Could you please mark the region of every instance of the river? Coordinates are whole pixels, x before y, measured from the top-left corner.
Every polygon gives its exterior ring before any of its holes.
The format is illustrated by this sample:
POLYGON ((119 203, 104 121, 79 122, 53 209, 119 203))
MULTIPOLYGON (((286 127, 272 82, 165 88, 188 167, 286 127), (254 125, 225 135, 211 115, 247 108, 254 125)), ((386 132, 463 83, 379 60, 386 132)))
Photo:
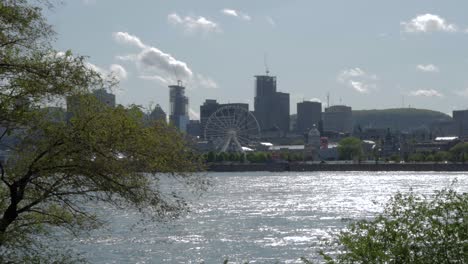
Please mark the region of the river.
POLYGON ((396 172, 324 172, 284 173, 250 172, 246 173, 209 173, 213 185, 202 196, 191 199, 192 211, 179 219, 164 223, 141 221, 140 213, 99 207, 99 212, 109 223, 108 227, 93 231, 90 236, 85 236, 72 240, 73 247, 92 263, 221 263, 227 258, 233 263, 242 263, 246 261, 253 263, 303 263, 298 259, 303 256, 314 260, 318 245, 329 238, 331 233, 336 232, 347 225, 351 220, 369 218, 382 211, 383 205, 396 191, 430 194, 435 190, 451 186, 455 179, 454 189, 463 192, 468 192, 468 173, 396 172))

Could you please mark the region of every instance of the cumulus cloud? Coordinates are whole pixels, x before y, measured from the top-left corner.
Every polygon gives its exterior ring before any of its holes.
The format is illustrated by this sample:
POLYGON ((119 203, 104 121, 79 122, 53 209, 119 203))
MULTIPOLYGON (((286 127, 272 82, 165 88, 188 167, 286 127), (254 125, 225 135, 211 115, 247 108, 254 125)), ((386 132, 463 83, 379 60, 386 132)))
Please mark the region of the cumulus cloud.
POLYGON ((410 94, 412 96, 432 97, 443 97, 443 94, 437 91, 438 90, 430 89, 418 89, 420 90, 411 91, 410 94))
POLYGON ((357 67, 356 68, 346 69, 340 72, 337 78, 338 82, 346 85, 352 88, 356 91, 360 93, 368 93, 372 90, 376 89, 376 82, 379 78, 374 74, 370 74, 361 69, 357 67))
POLYGON ((173 25, 182 27, 187 33, 201 33, 205 34, 213 32, 221 32, 220 26, 216 23, 207 19, 207 18, 200 16, 196 17, 192 16, 188 16, 182 17, 176 13, 168 14, 168 22, 173 25))
POLYGON ((417 70, 423 72, 439 72, 439 68, 436 66, 432 64, 426 64, 428 65, 419 64, 421 65, 417 65, 417 70))
POLYGON ((191 87, 202 88, 217 88, 217 85, 215 81, 198 73, 194 73, 187 63, 179 60, 170 54, 166 53, 155 47, 143 43, 138 37, 125 32, 116 32, 113 35, 116 42, 138 47, 141 49, 137 54, 129 54, 115 57, 121 61, 134 62, 139 72, 139 78, 147 80, 157 81, 165 85, 173 83, 176 83, 177 80, 181 80, 191 85, 191 87))
POLYGON ((240 11, 239 11, 232 9, 224 9, 220 11, 225 15, 235 17, 246 21, 250 21, 251 19, 251 17, 247 14, 240 11))
POLYGON ((457 25, 448 23, 445 19, 437 15, 429 14, 425 14, 423 15, 419 15, 409 21, 405 22, 401 22, 401 27, 402 25, 404 31, 410 33, 416 33, 421 32, 425 33, 432 32, 453 32, 457 31, 457 25))
POLYGON ((125 44, 129 44, 135 46, 139 48, 144 49, 147 47, 138 37, 128 34, 130 33, 124 32, 116 32, 112 34, 114 38, 118 43, 125 44))
POLYGON ((126 80, 128 78, 128 74, 125 68, 121 65, 117 64, 113 64, 109 66, 109 69, 105 69, 98 66, 94 64, 87 62, 86 63, 86 67, 98 73, 104 78, 110 79, 114 79, 118 81, 126 80))

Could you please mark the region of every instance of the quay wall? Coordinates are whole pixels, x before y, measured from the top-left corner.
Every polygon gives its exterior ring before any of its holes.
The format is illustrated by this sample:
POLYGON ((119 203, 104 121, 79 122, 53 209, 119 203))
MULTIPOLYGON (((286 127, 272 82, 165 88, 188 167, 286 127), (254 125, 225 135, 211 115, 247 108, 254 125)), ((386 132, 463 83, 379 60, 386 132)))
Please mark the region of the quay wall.
POLYGON ((236 172, 259 171, 269 171, 274 172, 293 171, 297 172, 304 171, 429 171, 452 172, 459 172, 468 171, 468 164, 440 163, 399 163, 391 164, 387 163, 377 164, 316 164, 294 163, 262 163, 260 164, 208 164, 208 171, 219 172, 236 172))

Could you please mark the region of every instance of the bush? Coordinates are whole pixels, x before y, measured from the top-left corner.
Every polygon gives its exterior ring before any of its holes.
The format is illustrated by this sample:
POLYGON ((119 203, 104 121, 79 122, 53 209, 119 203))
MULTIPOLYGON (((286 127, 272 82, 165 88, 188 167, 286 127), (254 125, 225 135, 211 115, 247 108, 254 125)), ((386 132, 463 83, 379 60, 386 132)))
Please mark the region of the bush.
POLYGON ((468 193, 460 194, 452 190, 442 190, 435 193, 430 199, 413 193, 407 194, 397 193, 386 206, 384 212, 373 220, 369 221, 364 220, 351 224, 346 231, 342 231, 337 238, 338 247, 333 247, 333 251, 339 251, 338 255, 330 256, 320 252, 328 264, 335 263, 466 263, 468 259, 468 225, 467 221, 468 203, 468 193))

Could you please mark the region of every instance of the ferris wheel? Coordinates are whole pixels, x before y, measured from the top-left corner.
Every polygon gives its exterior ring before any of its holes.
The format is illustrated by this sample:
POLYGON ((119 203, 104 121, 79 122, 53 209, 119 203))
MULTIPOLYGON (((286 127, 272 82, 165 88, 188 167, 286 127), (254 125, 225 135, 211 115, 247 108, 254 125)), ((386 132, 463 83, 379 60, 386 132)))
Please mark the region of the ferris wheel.
POLYGON ((248 109, 239 105, 229 105, 220 108, 210 116, 205 126, 204 135, 205 139, 212 142, 216 150, 222 152, 244 152, 245 148, 252 145, 258 141, 260 137, 260 127, 256 119, 252 113, 248 111, 248 109))

